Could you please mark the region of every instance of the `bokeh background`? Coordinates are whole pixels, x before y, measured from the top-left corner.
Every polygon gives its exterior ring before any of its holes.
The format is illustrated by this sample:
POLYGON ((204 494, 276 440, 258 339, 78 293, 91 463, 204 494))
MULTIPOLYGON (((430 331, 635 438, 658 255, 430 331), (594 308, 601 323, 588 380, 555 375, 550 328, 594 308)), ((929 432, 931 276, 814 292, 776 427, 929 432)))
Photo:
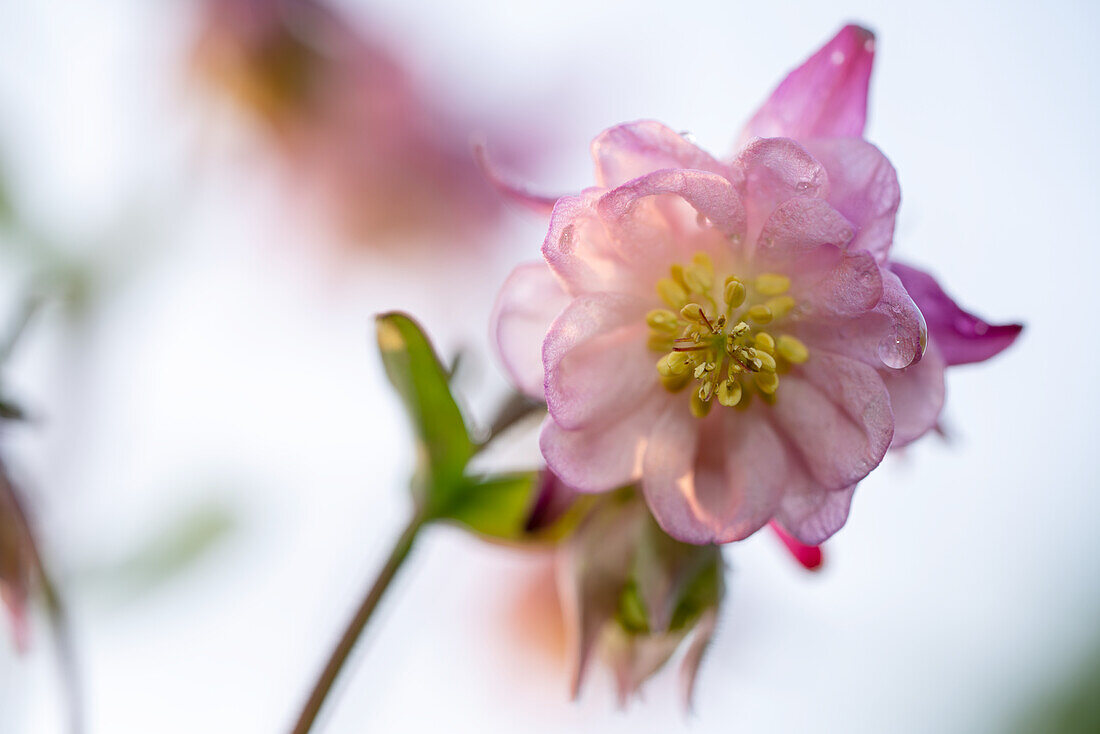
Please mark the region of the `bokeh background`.
MULTIPOLYGON (((1090 2, 601 2, 567 0, 551 3, 339 2, 353 32, 375 38, 429 111, 401 113, 434 120, 430 139, 460 145, 480 134, 516 174, 551 193, 589 184, 588 140, 608 125, 637 118, 659 118, 719 155, 730 150, 741 124, 781 78, 847 20, 868 24, 879 34, 868 133, 899 169, 903 198, 895 246, 900 257, 936 272, 951 294, 992 321, 1023 320, 1028 328, 1016 346, 990 363, 951 371, 946 419, 950 441, 931 436, 886 463, 861 485, 848 526, 827 545, 827 569, 807 575, 765 533, 727 549, 729 591, 717 637, 701 672, 693 714, 681 711, 672 667, 648 683, 643 699, 619 711, 607 675, 595 668, 579 701, 571 702, 545 557, 486 545, 452 528, 430 528, 382 608, 337 696, 323 731, 574 731, 1085 732, 1100 692, 1100 488, 1096 210, 1100 6, 1090 2)), ((479 231, 449 220, 426 232, 377 227, 333 216, 331 171, 300 164, 309 144, 264 134, 194 69, 203 5, 197 0, 102 0, 96 3, 7 2, 0 5, 0 169, 13 209, 0 240, 0 316, 13 318, 28 287, 46 285, 50 297, 2 374, 33 420, 3 433, 3 454, 28 495, 43 546, 71 606, 90 732, 285 731, 324 657, 409 512, 405 488, 413 457, 407 430, 374 351, 371 315, 398 307, 418 315, 446 356, 465 351, 459 382, 474 416, 484 419, 507 389, 489 348, 486 322, 495 291, 514 263, 536 257, 545 222, 514 207, 485 204, 491 225, 479 231)), ((65 718, 47 625, 36 612, 30 653, 17 655, 5 628, 0 636, 0 732, 62 732, 65 718)))

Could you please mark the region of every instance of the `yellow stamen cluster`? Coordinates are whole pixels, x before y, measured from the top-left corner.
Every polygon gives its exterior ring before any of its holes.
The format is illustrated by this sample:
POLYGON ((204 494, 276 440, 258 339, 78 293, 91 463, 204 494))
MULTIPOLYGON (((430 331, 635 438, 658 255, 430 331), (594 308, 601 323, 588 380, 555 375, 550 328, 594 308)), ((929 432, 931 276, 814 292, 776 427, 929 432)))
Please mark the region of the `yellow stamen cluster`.
POLYGON ((652 350, 665 353, 656 364, 664 388, 673 392, 680 391, 695 379, 699 386, 691 394, 691 411, 698 417, 707 416, 714 400, 727 407, 744 406, 755 391, 767 402, 774 401, 780 375, 810 358, 806 346, 794 336, 781 333, 775 336, 761 327, 781 321, 796 309, 798 303, 789 295, 790 281, 786 275, 762 272, 749 282, 730 274, 716 289, 714 266, 708 255, 698 252, 688 266, 672 265, 669 276, 657 282, 657 292, 669 308, 649 311, 646 322, 650 328, 649 346, 652 350))

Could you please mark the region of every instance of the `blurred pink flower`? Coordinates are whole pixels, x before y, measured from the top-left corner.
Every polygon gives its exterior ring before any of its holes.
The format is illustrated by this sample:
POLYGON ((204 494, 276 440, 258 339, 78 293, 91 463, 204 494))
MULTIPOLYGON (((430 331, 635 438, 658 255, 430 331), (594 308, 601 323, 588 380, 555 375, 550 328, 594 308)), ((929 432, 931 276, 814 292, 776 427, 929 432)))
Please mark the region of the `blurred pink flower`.
POLYGON ((469 233, 493 222, 500 206, 477 170, 469 151, 469 141, 452 115, 424 98, 403 68, 379 42, 319 0, 204 0, 201 30, 194 49, 194 67, 207 85, 228 96, 260 127, 292 168, 296 179, 308 189, 317 189, 350 234, 375 240, 384 235, 422 236, 469 233))
MULTIPOLYGON (((620 703, 624 703, 686 643, 686 651, 681 671, 685 702, 690 703, 691 693, 701 660, 715 630, 724 586, 724 565, 718 548, 683 545, 663 533, 654 522, 644 503, 633 489, 624 489, 587 508, 577 528, 555 550, 557 598, 562 617, 565 647, 572 673, 572 694, 577 695, 591 659, 600 656, 612 671, 620 703)), ((547 470, 529 525, 536 529, 560 516, 581 496, 547 470), (558 508, 549 515, 548 508, 558 508)))
POLYGON ((29 638, 26 611, 32 581, 36 566, 35 553, 23 513, 5 469, 0 463, 0 599, 7 608, 10 615, 17 649, 25 650, 29 638))
POLYGON ((556 201, 542 252, 546 262, 519 266, 506 283, 495 307, 493 328, 505 366, 521 390, 546 400, 550 414, 540 440, 548 467, 581 492, 603 492, 639 481, 659 525, 672 536, 694 544, 741 540, 772 520, 800 544, 817 545, 845 524, 855 485, 880 463, 888 448, 909 443, 935 426, 943 403, 943 368, 957 351, 989 357, 1009 344, 1019 328, 965 326, 936 287, 911 296, 905 287, 913 272, 888 260, 900 191, 893 166, 862 136, 874 43, 871 32, 849 25, 783 82, 741 133, 746 145, 731 162, 717 160, 682 136, 653 121, 611 127, 593 141, 597 186, 556 201), (924 355, 928 330, 915 296, 926 301, 938 346, 924 355), (959 347, 979 339, 985 347, 959 347))

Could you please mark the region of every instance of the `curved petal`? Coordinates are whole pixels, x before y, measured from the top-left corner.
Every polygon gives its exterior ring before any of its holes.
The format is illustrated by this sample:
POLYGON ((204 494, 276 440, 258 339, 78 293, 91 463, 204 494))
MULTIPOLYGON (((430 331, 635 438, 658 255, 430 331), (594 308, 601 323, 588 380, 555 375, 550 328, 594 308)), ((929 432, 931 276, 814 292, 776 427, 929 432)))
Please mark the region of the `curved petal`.
POLYGON ((673 194, 684 199, 701 215, 707 218, 712 225, 727 236, 739 236, 744 234, 746 221, 745 209, 740 195, 730 180, 721 175, 705 171, 686 169, 662 169, 639 177, 610 191, 600 199, 597 206, 601 216, 613 221, 620 222, 628 217, 639 200, 663 194, 673 194))
POLYGON ((593 425, 577 430, 566 430, 549 418, 545 421, 540 437, 540 448, 548 467, 564 482, 578 491, 589 493, 610 491, 637 481, 642 475, 642 461, 652 424, 661 407, 659 396, 656 400, 644 398, 633 404, 635 410, 604 424, 593 425))
POLYGON ((797 139, 832 137, 861 137, 865 126, 869 81, 874 57, 874 35, 870 30, 849 24, 803 64, 788 75, 743 129, 741 139, 742 145, 753 137, 791 137, 797 139))
POLYGON ((619 256, 595 209, 595 204, 600 190, 589 190, 578 196, 565 196, 558 200, 552 212, 548 231, 542 247, 542 253, 547 263, 571 295, 595 292, 625 290, 629 292, 631 288, 628 266, 619 256))
POLYGON ((850 317, 865 314, 881 302, 884 294, 884 285, 881 270, 870 254, 862 251, 853 253, 837 250, 831 246, 823 246, 819 257, 823 258, 832 251, 836 259, 834 266, 818 274, 803 274, 794 281, 799 290, 800 297, 815 317, 830 316, 850 317))
POLYGON ((823 245, 832 245, 843 248, 853 239, 854 227, 846 218, 825 200, 798 196, 782 202, 771 211, 763 226, 757 247, 757 255, 765 259, 779 261, 796 258, 816 250, 823 245))
POLYGON ((828 189, 828 176, 823 166, 795 141, 785 138, 756 139, 743 149, 734 163, 734 168, 743 171, 745 193, 744 201, 748 222, 748 232, 750 239, 756 239, 773 210, 789 199, 797 197, 824 198, 828 189))
POLYGON ((784 497, 776 516, 777 522, 799 542, 812 546, 820 545, 838 531, 846 523, 856 485, 839 490, 827 491, 813 485, 800 491, 789 491, 784 497))
POLYGON ((684 542, 697 544, 730 542, 747 537, 766 524, 778 506, 786 486, 792 465, 782 441, 770 425, 751 413, 723 409, 713 411, 708 418, 701 420, 691 416, 682 395, 681 400, 671 403, 653 424, 644 458, 642 484, 644 494, 654 516, 666 533, 684 542))
POLYGON ((801 457, 808 472, 815 482, 827 490, 838 490, 857 483, 880 463, 890 445, 895 428, 887 391, 875 369, 855 359, 820 353, 812 355, 808 362, 782 377, 769 416, 797 455, 801 457))
POLYGON ((862 139, 839 139, 807 141, 804 147, 825 167, 829 177, 828 201, 856 226, 856 234, 848 249, 870 251, 879 262, 884 262, 892 242, 896 215, 900 202, 900 189, 895 169, 886 157, 873 145, 862 139))
POLYGON ((473 150, 475 161, 482 173, 492 186, 504 197, 538 214, 549 215, 560 197, 537 194, 532 192, 525 186, 514 181, 489 159, 486 147, 483 143, 475 143, 473 150))
POLYGON ((594 139, 591 145, 591 152, 595 163, 597 184, 609 188, 616 187, 651 172, 666 168, 694 169, 723 174, 727 172, 726 167, 709 154, 666 126, 656 121, 644 120, 617 125, 608 129, 594 139))
POLYGON ((948 365, 966 364, 983 361, 996 355, 1012 344, 1024 328, 1021 324, 993 325, 962 309, 944 292, 932 276, 918 269, 894 261, 890 266, 921 311, 927 323, 929 334, 948 365))
POLYGON ((631 409, 636 402, 658 384, 657 357, 648 347, 648 327, 645 320, 646 304, 633 296, 611 293, 585 294, 573 300, 553 323, 546 335, 542 354, 546 378, 544 388, 548 411, 559 426, 569 430, 581 428, 595 421, 603 422, 631 409))
POLYGON ((879 373, 889 393, 895 424, 895 431, 891 447, 896 448, 912 442, 936 426, 944 403, 945 394, 944 373, 946 366, 933 340, 921 361, 899 370, 883 369, 879 373))
POLYGON ((554 320, 569 303, 569 298, 544 262, 520 264, 505 282, 494 305, 490 323, 490 339, 496 346, 502 364, 515 385, 526 395, 539 400, 543 400, 544 373, 542 355, 542 345, 550 326, 554 320))
POLYGON ((883 291, 882 297, 873 309, 853 318, 816 319, 810 318, 789 325, 792 333, 811 346, 811 354, 815 348, 856 359, 875 367, 885 366, 899 370, 919 360, 927 343, 927 329, 920 311, 905 290, 897 276, 889 270, 880 269, 883 291))

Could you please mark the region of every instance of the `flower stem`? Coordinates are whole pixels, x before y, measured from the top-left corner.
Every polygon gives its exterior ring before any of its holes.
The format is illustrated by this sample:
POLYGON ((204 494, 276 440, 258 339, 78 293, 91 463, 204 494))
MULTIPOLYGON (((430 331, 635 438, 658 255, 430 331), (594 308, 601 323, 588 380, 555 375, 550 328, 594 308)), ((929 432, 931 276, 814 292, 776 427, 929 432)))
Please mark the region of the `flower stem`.
POLYGON ((388 559, 351 620, 328 660, 293 728, 293 734, 306 734, 310 732, 335 682, 355 645, 383 596, 409 554, 419 531, 426 521, 424 514, 419 512, 414 516, 394 546, 388 559))
POLYGON ((25 299, 7 333, 0 343, 0 363, 5 363, 12 353, 27 327, 42 304, 42 298, 37 295, 31 295, 25 299))

